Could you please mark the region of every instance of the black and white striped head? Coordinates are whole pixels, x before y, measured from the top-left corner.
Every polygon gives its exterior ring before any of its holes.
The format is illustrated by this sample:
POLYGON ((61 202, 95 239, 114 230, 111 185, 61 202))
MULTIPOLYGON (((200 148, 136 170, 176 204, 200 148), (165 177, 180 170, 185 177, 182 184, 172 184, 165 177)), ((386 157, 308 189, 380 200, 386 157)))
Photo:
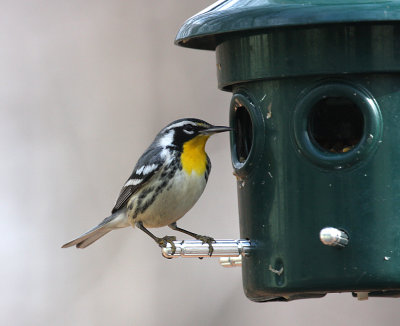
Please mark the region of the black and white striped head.
POLYGON ((177 120, 171 123, 161 130, 159 134, 157 135, 156 142, 164 148, 170 146, 178 150, 182 150, 183 144, 192 139, 200 135, 205 136, 210 136, 216 133, 233 130, 229 127, 221 126, 216 126, 212 125, 205 121, 199 119, 191 118, 177 120))

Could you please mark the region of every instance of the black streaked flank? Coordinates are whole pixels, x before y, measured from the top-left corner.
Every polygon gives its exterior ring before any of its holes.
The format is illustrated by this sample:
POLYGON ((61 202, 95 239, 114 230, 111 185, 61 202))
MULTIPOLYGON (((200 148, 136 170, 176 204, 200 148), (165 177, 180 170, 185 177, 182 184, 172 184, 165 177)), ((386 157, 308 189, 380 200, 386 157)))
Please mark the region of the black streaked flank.
POLYGON ((207 158, 206 169, 205 174, 204 176, 206 181, 208 181, 209 173, 210 175, 211 167, 212 167, 211 162, 207 154, 207 158))

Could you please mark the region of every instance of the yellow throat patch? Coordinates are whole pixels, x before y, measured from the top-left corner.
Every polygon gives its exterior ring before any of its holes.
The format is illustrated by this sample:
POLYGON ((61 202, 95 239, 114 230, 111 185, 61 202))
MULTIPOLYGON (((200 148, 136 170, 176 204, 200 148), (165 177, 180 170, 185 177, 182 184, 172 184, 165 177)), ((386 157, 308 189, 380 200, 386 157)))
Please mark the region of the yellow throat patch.
POLYGON ((204 174, 206 168, 207 160, 207 156, 205 150, 205 145, 207 141, 210 136, 204 135, 199 135, 183 144, 183 151, 181 155, 181 161, 183 170, 190 175, 194 172, 200 175, 204 174))

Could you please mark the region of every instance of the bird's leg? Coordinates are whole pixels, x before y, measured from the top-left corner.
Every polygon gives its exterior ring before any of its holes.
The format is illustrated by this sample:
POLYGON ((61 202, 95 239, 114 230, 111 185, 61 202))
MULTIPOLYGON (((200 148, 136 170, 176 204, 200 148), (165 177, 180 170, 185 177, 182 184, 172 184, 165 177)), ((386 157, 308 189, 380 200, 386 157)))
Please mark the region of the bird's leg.
POLYGON ((178 231, 186 234, 198 240, 202 241, 203 245, 205 243, 207 243, 209 247, 209 256, 211 256, 213 252, 214 248, 213 250, 212 242, 215 242, 215 239, 211 237, 197 234, 187 230, 181 228, 177 226, 176 222, 175 222, 168 225, 172 230, 178 231))
POLYGON ((168 242, 171 246, 171 253, 172 255, 175 253, 176 249, 176 247, 173 241, 176 241, 176 237, 174 236, 165 236, 162 238, 157 237, 146 228, 144 227, 142 222, 136 222, 135 224, 138 228, 144 232, 149 236, 161 247, 166 247, 168 242))

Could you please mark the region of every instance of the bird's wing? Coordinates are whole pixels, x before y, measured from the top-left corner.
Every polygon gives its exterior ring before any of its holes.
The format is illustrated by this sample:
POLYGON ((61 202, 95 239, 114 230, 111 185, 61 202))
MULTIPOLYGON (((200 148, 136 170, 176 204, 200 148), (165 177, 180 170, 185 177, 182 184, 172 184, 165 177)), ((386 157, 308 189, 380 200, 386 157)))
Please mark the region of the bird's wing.
POLYGON ((120 209, 125 206, 130 197, 143 187, 146 183, 150 181, 153 176, 160 170, 163 165, 165 159, 162 158, 160 154, 163 148, 157 147, 150 146, 146 151, 141 157, 137 163, 131 175, 126 182, 121 191, 119 195, 115 205, 112 211, 113 214, 120 209))

